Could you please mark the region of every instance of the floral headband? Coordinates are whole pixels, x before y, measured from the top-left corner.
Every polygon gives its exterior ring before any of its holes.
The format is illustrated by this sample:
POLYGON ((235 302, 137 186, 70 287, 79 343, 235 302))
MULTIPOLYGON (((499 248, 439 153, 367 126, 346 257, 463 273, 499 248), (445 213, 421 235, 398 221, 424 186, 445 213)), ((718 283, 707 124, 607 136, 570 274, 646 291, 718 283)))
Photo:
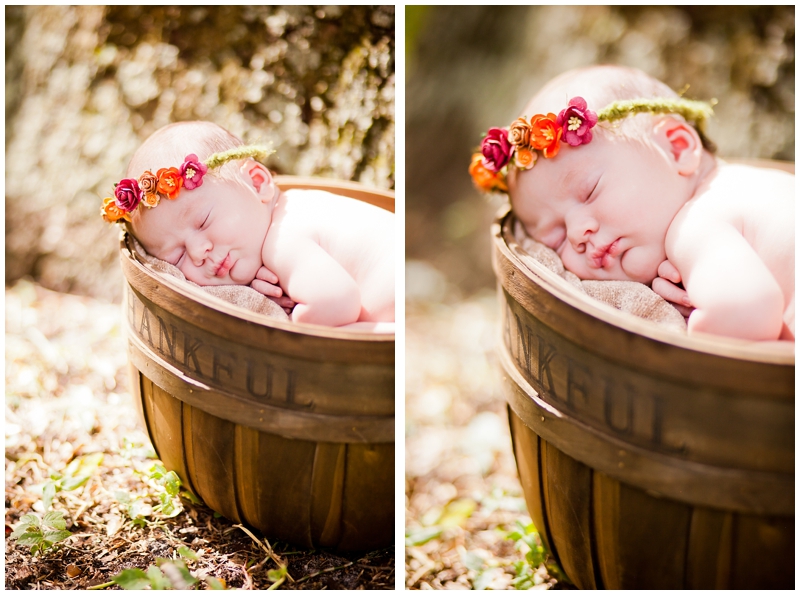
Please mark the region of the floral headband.
POLYGON ((552 113, 535 115, 529 121, 524 117, 519 118, 507 128, 490 128, 482 141, 480 152, 473 154, 469 170, 475 184, 481 190, 487 192, 498 191, 507 193, 507 174, 509 165, 522 170, 532 169, 540 153, 546 158, 554 158, 558 153, 561 141, 574 146, 590 143, 593 137, 591 129, 599 122, 620 120, 637 113, 672 113, 679 114, 702 130, 705 120, 713 114, 712 103, 682 99, 640 99, 615 101, 598 113, 589 109, 586 101, 581 97, 574 97, 568 102, 568 107, 556 115, 552 113))
POLYGON ((230 161, 247 158, 263 159, 273 151, 261 145, 248 145, 213 154, 202 162, 195 154, 188 155, 179 167, 161 168, 154 174, 150 171, 145 171, 138 179, 126 178, 115 184, 114 197, 104 198, 101 213, 104 220, 111 223, 123 220, 130 221, 130 215, 141 205, 150 208, 156 207, 162 198, 174 200, 182 189, 191 190, 200 187, 207 172, 218 168, 230 161))

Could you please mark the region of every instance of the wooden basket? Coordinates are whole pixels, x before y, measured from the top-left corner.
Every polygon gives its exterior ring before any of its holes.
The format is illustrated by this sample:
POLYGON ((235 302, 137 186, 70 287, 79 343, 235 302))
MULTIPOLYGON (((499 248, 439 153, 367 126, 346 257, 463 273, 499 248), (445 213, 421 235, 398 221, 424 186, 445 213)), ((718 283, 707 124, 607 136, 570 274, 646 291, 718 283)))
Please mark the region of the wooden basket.
POLYGON ((545 545, 568 576, 580 588, 642 589, 653 588, 794 588, 794 355, 778 348, 757 350, 740 341, 701 339, 666 330, 588 298, 543 266, 523 263, 511 230, 512 216, 505 207, 493 225, 493 260, 502 306, 502 339, 499 351, 515 456, 529 511, 545 545))
MULTIPOLYGON (((136 259, 124 235, 119 249, 126 282, 126 303, 129 357, 133 391, 142 421, 164 466, 177 472, 186 487, 226 518, 255 527, 268 536, 306 547, 330 547, 345 550, 373 549, 394 543, 394 335, 363 333, 269 319, 223 301, 185 283, 150 271, 136 259)), ((276 178, 280 188, 319 188, 394 210, 394 193, 332 180, 285 177, 276 178)))

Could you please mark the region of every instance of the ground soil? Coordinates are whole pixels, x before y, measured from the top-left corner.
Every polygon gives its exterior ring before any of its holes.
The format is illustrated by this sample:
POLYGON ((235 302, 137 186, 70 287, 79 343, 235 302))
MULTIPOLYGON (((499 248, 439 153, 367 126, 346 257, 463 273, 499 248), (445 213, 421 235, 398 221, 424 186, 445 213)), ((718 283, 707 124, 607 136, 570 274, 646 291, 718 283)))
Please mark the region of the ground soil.
MULTIPOLYGON (((6 290, 5 513, 5 589, 119 589, 115 584, 101 587, 126 568, 146 569, 161 558, 177 558, 181 546, 190 548, 199 558, 186 564, 195 576, 222 579, 227 588, 265 590, 276 583, 268 574, 283 564, 288 572, 278 589, 393 589, 395 585, 395 548, 366 552, 342 552, 303 550, 282 542, 269 542, 262 534, 248 532, 204 506, 181 497, 182 512, 170 519, 152 510, 162 489, 150 477, 150 469, 156 461, 146 434, 140 429, 127 385, 127 362, 120 306, 78 296, 53 292, 25 280, 6 290), (69 462, 93 453, 102 453, 102 460, 82 486, 56 494, 51 509, 62 511, 72 535, 46 554, 32 558, 29 549, 8 538, 24 514, 43 515, 43 486, 52 475, 63 476, 69 462), (144 526, 135 524, 122 501, 127 497, 142 503, 144 526)), ((207 588, 203 579, 196 588, 207 588)))

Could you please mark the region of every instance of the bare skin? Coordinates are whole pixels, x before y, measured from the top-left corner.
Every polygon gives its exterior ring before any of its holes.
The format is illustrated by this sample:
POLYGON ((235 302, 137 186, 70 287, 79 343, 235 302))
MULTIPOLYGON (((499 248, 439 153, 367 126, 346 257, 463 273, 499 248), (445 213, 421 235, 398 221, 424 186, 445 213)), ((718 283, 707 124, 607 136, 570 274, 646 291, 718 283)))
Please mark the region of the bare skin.
MULTIPOLYGON (((514 211, 532 237, 558 251, 566 268, 583 279, 621 279, 646 283, 688 316, 688 333, 709 333, 755 341, 794 340, 794 176, 782 172, 726 164, 704 150, 695 128, 672 116, 655 116, 643 139, 634 140, 612 132, 598 131, 591 143, 577 147, 563 146, 555 159, 539 159, 533 170, 509 172, 509 190, 514 211)), ((551 88, 546 91, 558 99, 579 94, 551 88)))
POLYGON ((367 204, 321 191, 279 191, 266 167, 247 159, 240 167, 238 183, 208 177, 200 188, 184 192, 174 201, 163 201, 150 212, 144 212, 133 231, 150 254, 176 265, 188 279, 201 285, 248 284, 266 295, 287 294, 295 305, 290 313, 292 321, 378 332, 394 332, 394 264, 393 251, 394 219, 393 214, 367 204))

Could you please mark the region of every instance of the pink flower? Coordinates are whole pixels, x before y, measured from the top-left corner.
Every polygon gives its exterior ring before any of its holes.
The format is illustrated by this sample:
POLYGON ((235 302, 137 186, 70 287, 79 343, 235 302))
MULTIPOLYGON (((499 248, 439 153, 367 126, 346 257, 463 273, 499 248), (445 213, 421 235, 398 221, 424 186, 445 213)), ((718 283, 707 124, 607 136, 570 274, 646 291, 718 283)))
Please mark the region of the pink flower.
POLYGON ((508 139, 508 130, 501 128, 490 128, 482 142, 481 149, 484 159, 484 166, 489 170, 493 172, 498 172, 509 162, 512 151, 512 146, 508 139))
POLYGON ((135 179, 122 179, 115 187, 114 193, 115 197, 115 202, 121 211, 128 213, 134 211, 137 207, 141 199, 141 192, 138 183, 135 179))
POLYGON ((202 185, 203 177, 207 172, 207 166, 201 162, 195 154, 191 154, 186 157, 184 162, 179 169, 180 173, 184 180, 183 185, 187 190, 192 190, 202 185))
POLYGON ((563 133, 562 140, 573 146, 577 146, 591 142, 592 138, 592 133, 590 129, 595 126, 598 120, 597 115, 594 111, 588 109, 586 101, 581 97, 574 97, 569 102, 568 107, 560 112, 556 120, 557 125, 562 126, 563 133))

